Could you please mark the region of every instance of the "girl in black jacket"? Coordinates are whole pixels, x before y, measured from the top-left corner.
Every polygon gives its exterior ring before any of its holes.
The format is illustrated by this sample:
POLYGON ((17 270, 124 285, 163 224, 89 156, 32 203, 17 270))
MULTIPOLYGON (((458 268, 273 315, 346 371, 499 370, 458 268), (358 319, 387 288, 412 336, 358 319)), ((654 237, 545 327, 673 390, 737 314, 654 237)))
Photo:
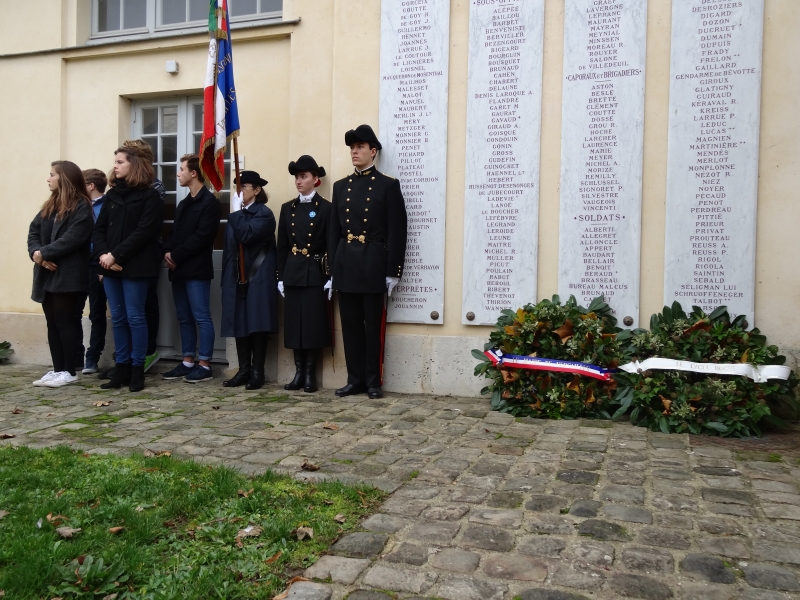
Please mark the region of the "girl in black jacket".
POLYGON ((145 303, 150 279, 158 276, 160 259, 159 234, 163 220, 163 207, 158 192, 150 187, 154 180, 153 166, 143 151, 133 146, 123 146, 115 151, 114 178, 96 222, 93 236, 94 254, 98 260, 111 313, 116 355, 116 365, 111 380, 101 386, 102 389, 117 389, 127 382, 131 392, 144 389, 144 365, 147 348, 148 330, 145 315, 145 303))
POLYGON ((28 252, 34 263, 32 299, 43 304, 48 330, 48 339, 54 369, 32 384, 36 386, 58 387, 77 382, 76 368, 78 360, 82 358, 82 342, 83 334, 81 320, 82 307, 88 287, 86 272, 93 221, 91 204, 82 172, 76 164, 68 161, 52 162, 52 168, 48 179, 51 195, 29 227, 28 252))

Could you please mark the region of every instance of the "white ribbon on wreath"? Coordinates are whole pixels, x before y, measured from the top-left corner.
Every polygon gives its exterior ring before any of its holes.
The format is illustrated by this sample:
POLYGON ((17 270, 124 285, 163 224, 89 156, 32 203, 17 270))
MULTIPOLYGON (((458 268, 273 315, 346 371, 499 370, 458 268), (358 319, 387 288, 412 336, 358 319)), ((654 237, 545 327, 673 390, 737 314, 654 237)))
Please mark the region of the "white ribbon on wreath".
POLYGON ((791 373, 791 368, 781 365, 766 365, 756 366, 746 363, 719 364, 715 363, 702 363, 662 358, 648 358, 642 362, 636 361, 620 366, 619 369, 630 373, 644 372, 651 369, 684 371, 711 374, 745 376, 758 383, 763 383, 771 379, 788 379, 791 373))

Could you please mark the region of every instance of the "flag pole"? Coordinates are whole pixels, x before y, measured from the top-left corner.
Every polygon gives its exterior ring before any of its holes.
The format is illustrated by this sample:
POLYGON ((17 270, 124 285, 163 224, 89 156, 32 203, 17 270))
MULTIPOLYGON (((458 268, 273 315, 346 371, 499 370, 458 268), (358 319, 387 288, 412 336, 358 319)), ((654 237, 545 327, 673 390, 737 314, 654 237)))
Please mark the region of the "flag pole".
MULTIPOLYGON (((235 179, 237 192, 237 196, 241 195, 242 191, 242 187, 240 175, 238 141, 238 136, 233 138, 234 159, 235 179)), ((245 256, 243 243, 238 244, 239 281, 242 285, 247 282, 247 277, 245 267, 245 256)))

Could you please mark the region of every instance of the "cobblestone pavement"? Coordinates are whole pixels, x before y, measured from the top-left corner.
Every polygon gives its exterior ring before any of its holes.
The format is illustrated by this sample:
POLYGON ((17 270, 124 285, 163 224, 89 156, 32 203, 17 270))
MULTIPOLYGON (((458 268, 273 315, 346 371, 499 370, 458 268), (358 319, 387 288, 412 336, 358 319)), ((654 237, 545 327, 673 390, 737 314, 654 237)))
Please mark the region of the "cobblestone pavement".
POLYGON ((348 481, 364 480, 392 493, 378 513, 363 522, 362 531, 344 536, 305 574, 315 582, 294 584, 288 597, 295 600, 386 600, 390 598, 440 598, 450 600, 558 600, 632 598, 646 599, 761 600, 800 598, 800 466, 795 458, 761 452, 743 452, 705 443, 692 448, 688 436, 657 434, 622 423, 587 421, 546 422, 493 413, 482 399, 391 395, 377 402, 362 396, 337 400, 331 392, 288 394, 277 385, 255 392, 222 389, 219 378, 207 383, 165 382, 151 375, 145 393, 99 392, 97 378, 84 377, 79 385, 58 389, 34 388, 29 383, 44 372, 38 368, 12 365, 0 368, 0 433, 16 435, 0 443, 45 447, 64 443, 92 452, 169 451, 210 463, 223 463, 253 474, 270 467, 309 481, 335 477, 348 481), (300 470, 305 459, 322 466, 316 473, 300 470))

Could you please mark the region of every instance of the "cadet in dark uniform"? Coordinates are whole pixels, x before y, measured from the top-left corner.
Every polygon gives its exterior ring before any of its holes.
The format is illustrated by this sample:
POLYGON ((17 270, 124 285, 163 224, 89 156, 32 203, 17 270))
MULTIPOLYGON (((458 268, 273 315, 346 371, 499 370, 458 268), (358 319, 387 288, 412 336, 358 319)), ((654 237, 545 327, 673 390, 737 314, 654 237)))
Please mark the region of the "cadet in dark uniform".
POLYGON ((261 389, 265 382, 265 363, 269 333, 278 332, 277 299, 278 294, 276 274, 277 267, 275 233, 276 221, 272 210, 266 206, 268 198, 264 189, 268 182, 255 171, 242 171, 240 175, 242 187, 242 209, 229 214, 225 234, 221 281, 222 301, 221 337, 235 337, 240 370, 231 378, 223 382, 223 387, 235 387, 243 385, 249 390, 261 389), (240 285, 239 259, 244 254, 244 272, 247 285, 240 285))
POLYGON ((382 147, 370 126, 362 125, 345 133, 345 142, 350 148, 355 173, 336 182, 333 188, 328 250, 333 290, 339 291, 339 303, 345 354, 348 373, 348 384, 335 392, 338 397, 367 392, 370 398, 382 398, 380 376, 381 328, 386 292, 390 295, 402 276, 406 246, 407 216, 399 181, 378 171, 374 166, 375 156, 382 147))
POLYGON ((288 391, 303 388, 305 392, 317 392, 316 367, 319 350, 331 345, 331 326, 329 317, 327 291, 331 287, 327 270, 328 231, 332 204, 316 192, 315 188, 321 184, 320 178, 326 175, 325 170, 311 156, 303 155, 295 162, 290 162, 288 166, 289 173, 294 176, 299 196, 282 205, 279 219, 277 248, 278 260, 278 289, 285 298, 284 329, 284 346, 293 350, 296 372, 293 380, 284 386, 288 391))

